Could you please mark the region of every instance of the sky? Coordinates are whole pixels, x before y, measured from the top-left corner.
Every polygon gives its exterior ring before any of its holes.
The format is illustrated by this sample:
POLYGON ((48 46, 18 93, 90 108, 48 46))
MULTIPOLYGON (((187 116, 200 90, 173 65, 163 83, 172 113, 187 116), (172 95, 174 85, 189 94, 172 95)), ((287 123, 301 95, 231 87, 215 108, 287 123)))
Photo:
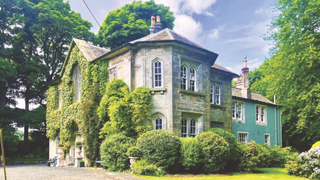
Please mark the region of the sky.
MULTIPOLYGON (((259 67, 269 55, 269 48, 272 47, 272 42, 263 40, 263 36, 268 32, 272 18, 277 14, 272 11, 274 0, 154 0, 158 4, 162 4, 170 7, 170 10, 173 11, 175 18, 173 30, 183 36, 209 50, 219 54, 216 63, 233 71, 240 74, 243 66, 243 57, 247 54, 248 66, 251 71, 259 67)), ((102 24, 105 18, 110 11, 117 9, 126 4, 132 2, 132 0, 84 0, 96 18, 99 24, 102 24)), ((91 22, 93 26, 91 30, 96 34, 99 30, 99 26, 95 21, 82 0, 69 0, 70 5, 72 10, 81 14, 81 17, 91 22)), ((23 99, 18 99, 18 107, 23 109, 25 105, 23 99)), ((33 109, 35 106, 31 106, 33 109)))
MULTIPOLYGON (((269 48, 272 47, 272 42, 263 40, 263 36, 267 34, 272 18, 277 14, 272 11, 274 0, 154 0, 158 4, 162 4, 170 7, 170 10, 173 11, 175 18, 173 30, 203 47, 220 55, 219 56, 216 63, 233 71, 240 74, 243 66, 243 57, 247 54, 248 66, 251 71, 259 67, 269 55, 269 48)), ((84 0, 98 21, 101 25, 110 11, 117 9, 126 4, 132 2, 132 0, 84 0)), ((91 22, 93 26, 91 30, 96 34, 99 30, 99 26, 95 21, 82 0, 69 0, 70 5, 72 10, 81 14, 81 17, 91 22)))

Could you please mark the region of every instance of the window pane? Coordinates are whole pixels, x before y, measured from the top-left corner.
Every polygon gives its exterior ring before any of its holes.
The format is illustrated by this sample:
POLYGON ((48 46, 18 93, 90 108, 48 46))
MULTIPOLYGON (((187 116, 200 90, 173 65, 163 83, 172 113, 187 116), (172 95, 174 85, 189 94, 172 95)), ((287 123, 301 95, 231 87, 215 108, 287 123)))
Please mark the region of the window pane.
POLYGON ((214 85, 212 84, 210 84, 210 103, 213 104, 214 94, 214 85))
POLYGON ((187 137, 187 121, 184 119, 182 119, 181 124, 181 136, 183 137, 187 137))
POLYGON ((195 137, 196 135, 196 124, 195 120, 191 120, 190 123, 190 135, 191 137, 195 137))
POLYGON ((236 119, 237 115, 237 113, 236 109, 237 103, 233 102, 235 103, 232 103, 232 118, 235 119, 236 119))
POLYGON ((186 75, 187 71, 186 73, 186 67, 182 66, 181 67, 181 89, 187 89, 186 84, 186 75))
POLYGON ((221 85, 217 84, 216 85, 215 91, 216 99, 215 98, 216 102, 215 103, 219 105, 220 105, 220 86, 221 85))
POLYGON ((195 91, 195 77, 196 73, 195 75, 195 69, 191 68, 190 71, 190 75, 189 79, 190 83, 189 81, 190 86, 189 90, 194 91, 195 91))
POLYGON ((158 118, 154 121, 156 121, 156 130, 161 129, 162 129, 162 119, 160 118, 158 118))
POLYGON ((258 123, 259 119, 259 107, 256 107, 256 120, 258 123))

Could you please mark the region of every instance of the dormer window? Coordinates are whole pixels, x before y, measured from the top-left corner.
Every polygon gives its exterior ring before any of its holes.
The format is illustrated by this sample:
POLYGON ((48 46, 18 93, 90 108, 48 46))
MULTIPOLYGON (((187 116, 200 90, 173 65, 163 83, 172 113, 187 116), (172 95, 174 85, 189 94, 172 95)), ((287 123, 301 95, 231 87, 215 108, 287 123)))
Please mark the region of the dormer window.
POLYGON ((77 66, 73 69, 73 102, 80 102, 81 90, 81 70, 79 65, 75 65, 77 66))

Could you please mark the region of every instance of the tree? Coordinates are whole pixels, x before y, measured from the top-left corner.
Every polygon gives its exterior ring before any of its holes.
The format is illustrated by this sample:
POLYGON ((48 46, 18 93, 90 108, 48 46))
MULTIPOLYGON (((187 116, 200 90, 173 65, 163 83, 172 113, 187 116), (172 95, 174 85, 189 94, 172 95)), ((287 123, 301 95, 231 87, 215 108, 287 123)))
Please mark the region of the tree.
POLYGON ((143 3, 140 1, 135 1, 120 8, 110 12, 109 13, 101 26, 97 35, 99 42, 95 42, 101 46, 106 46, 112 48, 117 47, 127 42, 140 38, 149 34, 149 30, 150 22, 151 15, 157 15, 157 14, 161 16, 161 22, 163 28, 168 28, 172 29, 174 25, 173 24, 174 19, 173 14, 168 7, 162 5, 155 4, 154 0, 150 0, 143 3))
POLYGON ((290 145, 302 151, 310 148, 313 143, 320 139, 320 76, 319 72, 320 66, 320 11, 320 2, 309 0, 298 0, 294 1, 288 0, 278 0, 275 5, 275 9, 281 13, 273 19, 271 28, 275 31, 267 37, 276 43, 274 55, 267 61, 263 65, 269 64, 265 68, 261 69, 264 76, 259 82, 268 83, 267 94, 269 98, 275 94, 277 95, 277 103, 283 105, 282 112, 283 135, 285 145, 290 145))

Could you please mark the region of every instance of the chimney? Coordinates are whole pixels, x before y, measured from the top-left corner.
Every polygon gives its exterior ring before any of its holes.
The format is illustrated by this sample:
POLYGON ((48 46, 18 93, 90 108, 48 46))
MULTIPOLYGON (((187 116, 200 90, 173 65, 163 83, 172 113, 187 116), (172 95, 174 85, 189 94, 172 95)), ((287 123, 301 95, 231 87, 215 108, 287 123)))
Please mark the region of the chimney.
POLYGON ((160 17, 160 15, 157 15, 157 23, 155 25, 155 31, 154 32, 156 33, 162 30, 162 25, 160 17))
POLYGON ((151 34, 155 33, 155 17, 153 14, 151 17, 151 25, 149 29, 150 33, 151 34))
POLYGON ((237 88, 241 89, 241 93, 243 97, 248 98, 250 99, 251 97, 251 91, 249 87, 249 68, 247 66, 247 57, 245 54, 243 64, 242 73, 238 79, 236 83, 236 88, 237 88))

